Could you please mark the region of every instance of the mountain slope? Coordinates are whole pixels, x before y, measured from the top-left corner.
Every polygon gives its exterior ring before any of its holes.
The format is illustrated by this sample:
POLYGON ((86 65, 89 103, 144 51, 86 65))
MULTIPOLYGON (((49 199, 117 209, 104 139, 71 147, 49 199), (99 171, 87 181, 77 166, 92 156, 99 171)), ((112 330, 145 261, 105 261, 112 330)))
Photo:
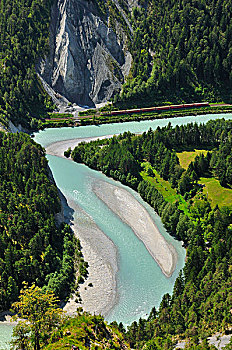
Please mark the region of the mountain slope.
POLYGON ((141 8, 134 9, 132 18, 134 31, 134 38, 131 51, 133 58, 133 63, 130 77, 121 94, 115 101, 136 105, 154 104, 154 101, 188 101, 206 99, 210 101, 224 99, 231 100, 232 69, 232 41, 231 37, 232 25, 232 5, 231 0, 200 1, 184 0, 177 1, 171 0, 149 0, 141 2, 141 8))
POLYGON ((61 209, 57 188, 51 180, 44 149, 33 141, 29 136, 23 133, 12 134, 0 132, 0 261, 0 312, 9 309, 12 303, 17 300, 18 296, 24 282, 31 284, 35 282, 38 286, 51 288, 62 300, 69 295, 75 283, 75 272, 74 259, 78 263, 81 258, 80 246, 77 242, 69 225, 56 223, 55 216, 61 209))
POLYGON ((124 78, 129 72, 131 61, 131 56, 127 48, 132 29, 125 15, 118 2, 108 1, 108 2, 77 0, 70 0, 68 1, 58 0, 52 9, 52 13, 50 37, 50 54, 46 60, 42 60, 38 68, 39 73, 42 79, 44 79, 55 92, 55 97, 61 97, 60 94, 73 103, 91 105, 109 100, 113 96, 116 91, 120 91, 124 78))
POLYGON ((53 107, 50 99, 43 89, 41 84, 38 79, 34 67, 37 59, 45 54, 48 47, 50 12, 52 0, 45 1, 43 0, 18 0, 16 1, 6 0, 0 2, 0 122, 6 125, 8 119, 16 123, 20 123, 28 127, 28 123, 33 116, 37 116, 45 112, 53 107))

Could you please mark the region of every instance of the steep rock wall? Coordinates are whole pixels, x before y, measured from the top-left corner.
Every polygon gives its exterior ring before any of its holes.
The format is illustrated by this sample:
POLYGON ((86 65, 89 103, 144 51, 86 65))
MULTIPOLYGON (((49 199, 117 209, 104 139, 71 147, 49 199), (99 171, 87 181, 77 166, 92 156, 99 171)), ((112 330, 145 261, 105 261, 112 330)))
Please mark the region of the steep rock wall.
MULTIPOLYGON (((113 96, 114 92, 120 89, 125 77, 129 72, 131 61, 131 56, 127 48, 128 35, 125 32, 122 25, 115 20, 114 26, 114 30, 107 25, 107 19, 103 22, 99 15, 96 4, 89 0, 57 0, 52 10, 52 14, 50 40, 50 54, 46 59, 41 61, 37 69, 39 75, 42 79, 53 91, 53 96, 59 99, 63 96, 62 102, 68 101, 79 104, 91 106, 108 100, 113 96)), ((131 32, 131 28, 127 31, 131 32)))

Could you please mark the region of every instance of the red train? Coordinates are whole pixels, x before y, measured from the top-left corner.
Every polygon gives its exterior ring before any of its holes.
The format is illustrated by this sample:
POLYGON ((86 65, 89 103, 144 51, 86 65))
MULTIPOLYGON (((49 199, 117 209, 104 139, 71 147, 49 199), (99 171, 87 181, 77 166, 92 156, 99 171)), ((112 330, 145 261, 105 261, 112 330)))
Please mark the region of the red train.
POLYGON ((191 108, 202 107, 208 107, 210 103, 206 102, 202 102, 204 103, 194 103, 188 104, 172 105, 156 107, 144 108, 137 109, 121 110, 109 112, 103 112, 102 115, 115 115, 130 114, 134 113, 151 112, 153 111, 156 112, 175 109, 191 108))

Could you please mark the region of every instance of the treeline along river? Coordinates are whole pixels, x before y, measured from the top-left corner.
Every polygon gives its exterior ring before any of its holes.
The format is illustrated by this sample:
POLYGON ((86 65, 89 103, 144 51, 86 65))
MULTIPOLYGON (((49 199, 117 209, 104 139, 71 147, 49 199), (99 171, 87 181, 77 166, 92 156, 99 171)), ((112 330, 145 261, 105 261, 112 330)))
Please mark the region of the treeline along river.
MULTIPOLYGON (((158 306, 164 293, 171 293, 176 278, 180 270, 184 266, 185 252, 180 243, 168 235, 163 226, 160 219, 148 205, 142 201, 138 194, 131 190, 127 189, 145 208, 148 212, 166 241, 172 244, 176 251, 178 256, 176 268, 171 277, 166 277, 140 240, 136 237, 131 228, 119 219, 93 192, 93 187, 100 183, 106 182, 124 188, 125 187, 102 174, 92 170, 81 164, 78 164, 66 159, 48 155, 49 164, 57 185, 66 198, 70 199, 81 210, 74 213, 75 220, 82 220, 85 213, 92 219, 102 232, 109 237, 117 249, 118 271, 116 275, 117 295, 113 306, 106 316, 107 321, 116 320, 128 324, 140 317, 146 317, 153 306, 158 306)), ((99 126, 89 126, 73 128, 47 129, 35 134, 35 141, 46 147, 57 142, 82 138, 87 138, 118 134, 128 130, 134 133, 142 133, 150 128, 155 129, 167 125, 170 121, 173 126, 185 124, 191 122, 204 123, 210 120, 219 118, 232 119, 232 114, 209 115, 184 117, 168 119, 103 125, 99 126)), ((12 327, 6 333, 6 325, 0 325, 0 349, 5 348, 4 341, 9 339, 12 327)))

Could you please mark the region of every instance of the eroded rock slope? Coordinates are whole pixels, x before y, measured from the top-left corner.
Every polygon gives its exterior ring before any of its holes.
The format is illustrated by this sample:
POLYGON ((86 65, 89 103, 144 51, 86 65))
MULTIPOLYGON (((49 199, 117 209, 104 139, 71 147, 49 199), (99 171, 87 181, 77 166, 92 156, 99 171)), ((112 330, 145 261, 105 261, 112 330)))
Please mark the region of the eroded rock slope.
POLYGON ((118 4, 111 3, 118 18, 110 21, 109 16, 102 16, 101 12, 97 3, 87 0, 58 0, 52 10, 52 15, 50 39, 50 54, 46 59, 41 61, 37 69, 40 76, 53 91, 53 96, 58 99, 64 96, 63 101, 91 106, 108 100, 113 96, 116 91, 120 89, 125 77, 129 72, 131 61, 131 56, 128 50, 128 43, 132 34, 132 30, 125 18, 125 14, 118 4))

